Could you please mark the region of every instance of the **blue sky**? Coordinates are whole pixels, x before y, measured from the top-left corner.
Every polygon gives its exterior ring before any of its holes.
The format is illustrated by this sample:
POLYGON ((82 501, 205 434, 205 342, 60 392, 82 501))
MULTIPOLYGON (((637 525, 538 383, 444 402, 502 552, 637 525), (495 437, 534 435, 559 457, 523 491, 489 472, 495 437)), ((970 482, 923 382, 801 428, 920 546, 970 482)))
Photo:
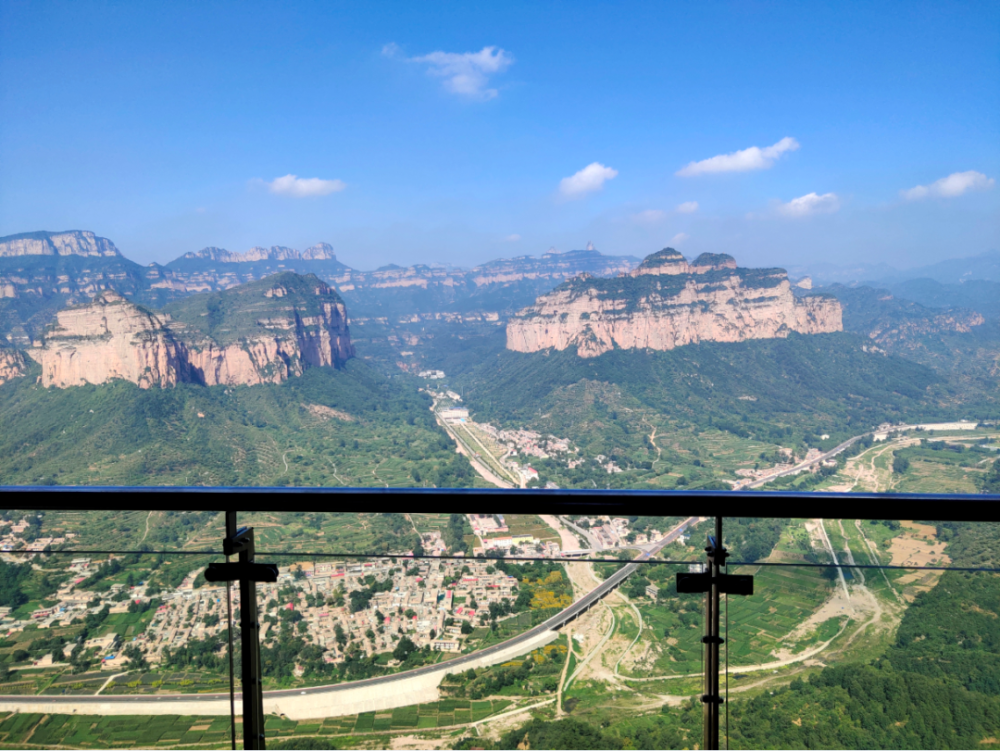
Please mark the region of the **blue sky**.
POLYGON ((211 244, 241 251, 254 245, 303 247, 326 240, 356 269, 427 261, 470 265, 493 258, 594 246, 605 252, 640 256, 671 244, 689 256, 704 251, 733 253, 744 265, 880 261, 903 267, 1000 248, 1000 5, 994 2, 502 3, 61 3, 0 1, 0 233, 91 228, 138 262, 164 261, 211 244))

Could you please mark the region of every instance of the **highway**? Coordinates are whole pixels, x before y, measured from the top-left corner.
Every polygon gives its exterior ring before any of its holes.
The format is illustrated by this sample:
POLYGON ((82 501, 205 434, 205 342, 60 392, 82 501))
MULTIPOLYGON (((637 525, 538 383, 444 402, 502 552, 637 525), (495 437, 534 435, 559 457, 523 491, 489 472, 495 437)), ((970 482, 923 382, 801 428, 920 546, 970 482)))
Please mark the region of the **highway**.
MULTIPOLYGON (((504 642, 482 650, 439 663, 399 673, 351 682, 307 688, 270 691, 264 691, 264 699, 324 694, 331 694, 361 687, 382 686, 389 688, 393 682, 446 669, 450 672, 458 672, 467 664, 529 640, 547 631, 558 629, 584 612, 619 585, 640 566, 636 563, 629 563, 584 596, 559 613, 527 631, 504 642)), ((3 703, 44 704, 52 705, 52 712, 58 712, 58 704, 123 704, 154 701, 166 703, 175 702, 202 702, 228 700, 229 693, 203 693, 197 694, 71 696, 11 695, 2 697, 3 703)), ((690 517, 669 532, 647 551, 640 554, 635 560, 647 560, 679 537, 690 524, 697 521, 699 517, 690 517)))
POLYGON ((843 451, 854 443, 866 436, 871 434, 871 431, 859 435, 851 438, 835 447, 835 448, 811 460, 799 464, 791 468, 759 480, 744 485, 741 489, 748 489, 760 487, 778 478, 800 472, 820 462, 830 459, 843 451))

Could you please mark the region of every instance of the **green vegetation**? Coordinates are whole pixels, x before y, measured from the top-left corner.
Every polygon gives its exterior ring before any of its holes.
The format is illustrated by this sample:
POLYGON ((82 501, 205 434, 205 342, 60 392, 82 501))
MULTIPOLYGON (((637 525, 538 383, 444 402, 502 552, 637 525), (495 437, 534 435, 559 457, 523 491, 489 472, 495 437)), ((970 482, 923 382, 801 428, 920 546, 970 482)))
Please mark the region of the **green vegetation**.
MULTIPOLYGON (((809 447, 828 449, 885 421, 952 419, 955 400, 961 397, 945 379, 927 367, 899 358, 869 351, 867 341, 849 332, 727 344, 711 342, 664 352, 616 350, 595 358, 579 358, 573 349, 540 354, 501 351, 458 375, 476 419, 506 426, 527 427, 560 436, 571 436, 580 454, 529 460, 543 479, 563 487, 660 488, 729 488, 737 470, 770 466, 778 457, 777 448, 785 446, 801 457, 809 447)), ((796 485, 821 483, 832 469, 817 477, 792 476, 786 482, 796 485)))
MULTIPOLYGON (((324 306, 343 304, 342 298, 313 274, 301 276, 292 271, 276 274, 223 291, 191 295, 166 306, 162 310, 184 326, 174 331, 181 338, 193 336, 196 341, 208 336, 222 346, 262 334, 261 320, 284 320, 289 318, 293 307, 299 318, 315 318, 322 316, 324 306), (281 288, 282 294, 271 293, 274 288, 281 288)), ((307 326, 299 322, 307 331, 318 327, 318 322, 307 326)))
POLYGON ((476 482, 472 468, 432 418, 427 397, 418 393, 404 377, 387 379, 362 362, 351 359, 342 370, 315 367, 281 385, 209 388, 185 384, 169 389, 142 389, 125 382, 61 389, 45 389, 34 384, 37 366, 25 377, 0 386, 0 410, 5 416, 5 429, 0 437, 0 482, 8 484, 97 484, 120 485, 169 484, 188 485, 469 486, 476 482))
POLYGON ((493 696, 526 696, 533 697, 554 694, 558 688, 560 676, 566 658, 567 650, 565 637, 560 637, 557 641, 533 651, 527 655, 496 666, 468 670, 445 676, 440 690, 448 696, 478 700, 493 696))

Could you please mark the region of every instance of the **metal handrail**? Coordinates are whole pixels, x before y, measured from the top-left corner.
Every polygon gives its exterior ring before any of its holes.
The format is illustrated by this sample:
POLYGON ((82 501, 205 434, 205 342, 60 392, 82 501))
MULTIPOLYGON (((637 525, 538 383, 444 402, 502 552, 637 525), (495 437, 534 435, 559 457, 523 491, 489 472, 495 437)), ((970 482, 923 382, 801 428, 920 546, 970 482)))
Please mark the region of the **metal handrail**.
POLYGON ((283 511, 318 512, 364 511, 373 513, 406 512, 469 513, 471 505, 494 505, 506 513, 607 515, 688 516, 779 518, 933 519, 943 521, 1000 522, 1000 494, 965 495, 909 493, 836 493, 808 491, 628 490, 599 490, 368 488, 310 487, 96 486, 0 486, 0 501, 5 507, 24 509, 79 509, 84 504, 90 510, 203 510, 212 502, 205 496, 216 496, 219 510, 273 511, 277 501, 283 511))

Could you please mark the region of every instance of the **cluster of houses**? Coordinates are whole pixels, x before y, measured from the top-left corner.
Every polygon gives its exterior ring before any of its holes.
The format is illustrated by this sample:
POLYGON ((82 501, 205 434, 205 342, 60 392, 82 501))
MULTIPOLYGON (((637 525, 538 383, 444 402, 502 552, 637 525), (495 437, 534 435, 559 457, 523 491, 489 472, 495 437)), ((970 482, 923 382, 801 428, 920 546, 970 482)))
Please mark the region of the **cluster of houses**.
MULTIPOLYGON (((414 561, 404 558, 342 565, 331 563, 301 563, 280 571, 278 583, 257 585, 262 644, 276 638, 282 611, 299 611, 307 639, 324 649, 323 659, 330 664, 343 661, 351 643, 367 655, 391 651, 404 635, 420 647, 426 646, 435 651, 460 652, 465 638, 461 624, 480 625, 490 604, 511 601, 517 596, 517 580, 492 568, 489 561, 469 559, 462 561, 414 561), (352 613, 350 591, 368 589, 369 576, 382 583, 391 578, 391 589, 374 593, 364 608, 352 613), (344 637, 338 641, 338 625, 344 637)), ((176 648, 191 639, 205 638, 226 628, 225 588, 207 586, 194 589, 187 580, 177 592, 166 594, 146 634, 147 660, 158 662, 165 647, 176 648)), ((239 607, 239 594, 233 590, 233 611, 239 607)))
POLYGON ((0 530, 4 530, 0 537, 0 553, 6 552, 19 551, 18 562, 23 562, 29 558, 23 555, 24 551, 41 553, 48 547, 65 543, 69 539, 75 537, 75 533, 67 533, 63 536, 54 536, 40 537, 27 542, 22 535, 28 530, 30 525, 26 517, 18 521, 6 520, 0 520, 0 530))

